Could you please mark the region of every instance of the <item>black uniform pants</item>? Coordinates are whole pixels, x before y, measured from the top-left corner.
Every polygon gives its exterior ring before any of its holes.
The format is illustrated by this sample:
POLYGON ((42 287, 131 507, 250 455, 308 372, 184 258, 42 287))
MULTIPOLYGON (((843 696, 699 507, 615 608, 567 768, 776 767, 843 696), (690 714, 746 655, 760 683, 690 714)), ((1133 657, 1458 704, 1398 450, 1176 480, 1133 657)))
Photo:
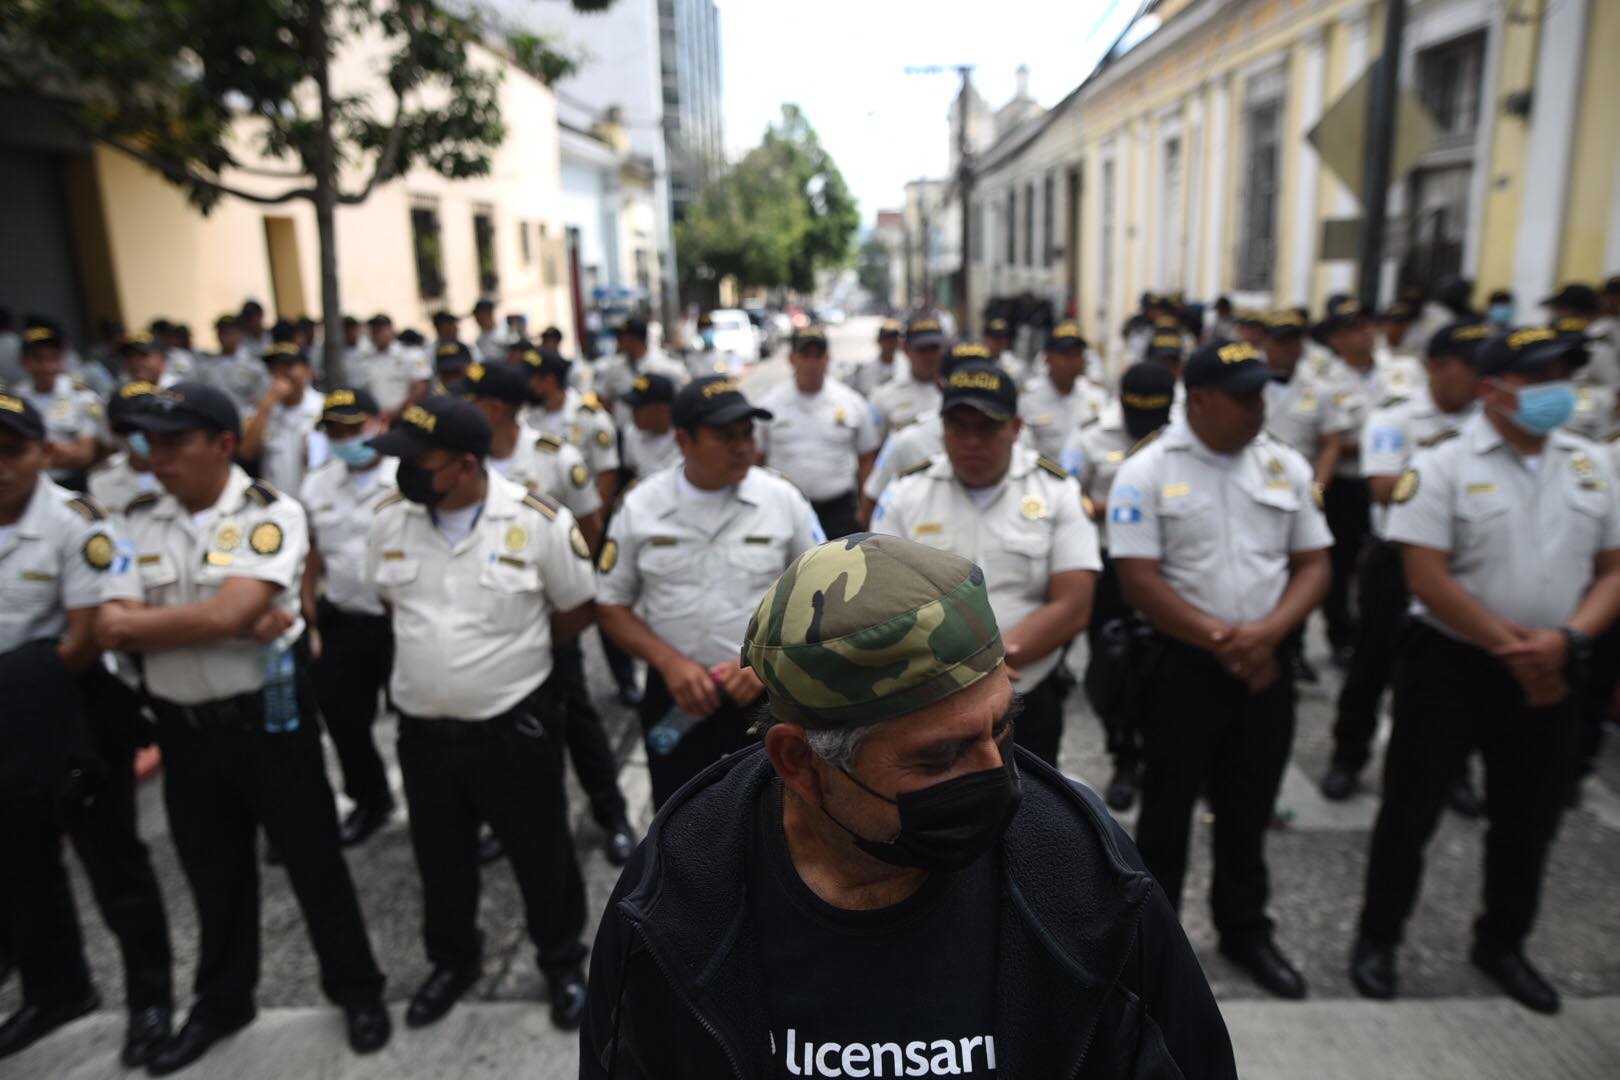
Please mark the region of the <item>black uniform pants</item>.
POLYGON ((392 804, 385 767, 373 735, 379 695, 389 681, 393 658, 393 634, 389 617, 345 612, 323 599, 318 612, 323 654, 312 665, 312 680, 323 723, 337 753, 342 769, 345 792, 359 807, 385 807, 392 804))
POLYGON ((521 891, 529 935, 537 947, 540 970, 551 978, 568 972, 584 960, 585 893, 569 830, 560 739, 561 723, 538 716, 544 691, 513 712, 485 721, 401 717, 399 757, 409 809, 412 844, 423 884, 425 953, 436 968, 476 970, 482 957, 476 916, 480 889, 479 828, 486 821, 502 845, 521 891))
POLYGON ((1564 804, 1577 727, 1577 706, 1573 698, 1550 708, 1531 708, 1505 666, 1475 646, 1456 641, 1415 620, 1402 636, 1394 676, 1394 730, 1385 756, 1382 801, 1373 832, 1360 930, 1363 939, 1388 948, 1398 943, 1418 894, 1423 868, 1423 855, 1466 754, 1477 746, 1484 758, 1486 815, 1484 910, 1474 925, 1475 940, 1489 948, 1517 949, 1530 931, 1536 914, 1546 859, 1564 804))
POLYGON ((1014 741, 1049 764, 1057 766, 1063 726, 1063 703, 1071 683, 1061 665, 1030 689, 1019 689, 1023 697, 1023 707, 1014 725, 1014 741))
POLYGON ((226 1028, 252 1019, 260 959, 257 830, 259 826, 280 852, 320 965, 322 989, 330 1000, 344 1007, 378 1001, 385 980, 375 963, 349 870, 340 852, 336 812, 312 711, 303 708, 304 721, 292 732, 268 733, 261 726, 193 725, 173 707, 154 702, 165 769, 165 800, 173 839, 195 899, 201 938, 195 985, 195 1015, 226 1028))
POLYGON ((1391 676, 1401 629, 1406 620, 1408 597, 1400 549, 1396 544, 1380 540, 1372 543, 1359 571, 1358 591, 1360 614, 1352 659, 1338 698, 1334 737, 1333 764, 1357 773, 1366 765, 1377 723, 1380 701, 1391 676))
POLYGON ((1366 479, 1340 476, 1333 479, 1324 493, 1324 512, 1334 540, 1330 553, 1331 584, 1323 605, 1330 644, 1335 648, 1351 646, 1356 638, 1356 616, 1352 607, 1351 592, 1362 547, 1370 531, 1370 495, 1366 479))
POLYGON ((627 816, 626 802, 618 784, 618 762, 603 725, 602 719, 592 703, 584 672, 582 649, 577 639, 553 646, 553 674, 551 679, 563 705, 567 748, 573 769, 588 797, 594 820, 605 828, 609 828, 627 816))
POLYGON ((839 539, 860 531, 857 515, 857 502, 856 493, 853 490, 826 500, 812 502, 812 507, 828 540, 839 539))
POLYGON ((1128 772, 1136 770, 1140 759, 1138 726, 1135 715, 1138 710, 1134 673, 1130 670, 1131 656, 1120 648, 1128 642, 1125 620, 1132 619, 1132 610, 1124 599, 1117 570, 1112 560, 1105 554, 1087 632, 1088 650, 1087 669, 1084 679, 1092 711, 1096 713, 1104 729, 1107 749, 1117 769, 1128 772), (1112 688, 1104 700, 1098 690, 1105 685, 1112 688))
MULTIPOLYGON (((713 763, 752 744, 756 739, 746 731, 752 722, 752 708, 739 706, 722 695, 722 703, 717 710, 694 725, 669 754, 659 754, 648 745, 647 752, 654 807, 659 808, 688 781, 713 763)), ((655 727, 674 706, 674 699, 656 670, 649 668, 645 696, 638 712, 644 735, 655 727)))
POLYGON ((1286 673, 1286 648, 1279 648, 1278 661, 1284 671, 1267 689, 1252 695, 1245 684, 1226 673, 1212 655, 1177 641, 1155 637, 1144 673, 1147 680, 1141 723, 1143 769, 1136 843, 1145 863, 1178 911, 1187 861, 1192 811, 1200 791, 1206 794, 1215 817, 1213 835, 1214 872, 1210 899, 1215 924, 1223 942, 1240 945, 1269 937, 1273 924, 1265 912, 1269 889, 1264 842, 1293 737, 1295 714, 1293 687, 1286 673))
POLYGON ((1609 715, 1620 680, 1620 622, 1616 622, 1595 640, 1593 656, 1589 668, 1590 673, 1583 704, 1574 775, 1578 781, 1591 773, 1602 750, 1604 730, 1603 726, 1609 715))
POLYGON ((0 865, 6 879, 0 889, 0 930, 19 975, 24 1003, 44 1008, 56 1008, 82 999, 92 989, 73 897, 62 855, 60 818, 47 803, 34 799, 8 798, 0 803, 0 865))

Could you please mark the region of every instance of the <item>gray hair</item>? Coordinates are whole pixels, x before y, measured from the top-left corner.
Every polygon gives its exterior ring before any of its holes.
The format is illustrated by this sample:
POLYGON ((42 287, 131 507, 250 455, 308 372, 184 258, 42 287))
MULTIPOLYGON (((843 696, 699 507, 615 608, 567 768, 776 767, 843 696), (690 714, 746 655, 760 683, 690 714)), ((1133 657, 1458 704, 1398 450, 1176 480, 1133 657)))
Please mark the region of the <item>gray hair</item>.
POLYGON ((841 770, 851 769, 860 746, 873 729, 873 725, 864 725, 853 728, 805 731, 805 740, 812 752, 832 766, 841 770))

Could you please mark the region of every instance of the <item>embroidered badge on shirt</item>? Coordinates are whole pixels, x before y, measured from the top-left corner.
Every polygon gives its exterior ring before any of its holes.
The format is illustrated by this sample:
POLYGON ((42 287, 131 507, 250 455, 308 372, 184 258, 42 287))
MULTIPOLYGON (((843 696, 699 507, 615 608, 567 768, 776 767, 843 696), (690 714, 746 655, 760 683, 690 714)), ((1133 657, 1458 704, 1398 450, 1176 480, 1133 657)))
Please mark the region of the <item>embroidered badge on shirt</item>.
POLYGON ((584 534, 578 525, 574 525, 570 531, 570 543, 573 551, 580 558, 587 561, 591 560, 591 553, 584 534))
POLYGON ((616 564, 618 555, 618 543, 612 539, 606 541, 601 551, 598 562, 598 568, 601 573, 610 573, 616 564))
POLYGON ((1020 512, 1028 520, 1038 520, 1046 515, 1047 507, 1046 502, 1041 496, 1032 494, 1024 497, 1020 503, 1020 512))
POLYGON ((283 533, 280 527, 272 522, 264 522, 254 528, 249 537, 249 544, 253 551, 261 555, 271 555, 279 552, 283 543, 283 533))
POLYGON ((235 548, 241 542, 242 534, 240 526, 233 522, 227 522, 220 527, 216 534, 215 545, 218 549, 228 551, 235 548))
POLYGON ((98 572, 104 571, 111 565, 115 548, 110 536, 104 533, 96 533, 89 537, 83 545, 82 553, 87 565, 98 572))
POLYGON ((1404 472, 1395 485, 1392 497, 1395 503, 1405 503, 1415 496, 1419 488, 1420 481, 1418 472, 1414 469, 1409 469, 1404 472))
POLYGON ((504 543, 507 549, 512 552, 521 552, 528 546, 529 535, 526 529, 518 525, 511 525, 506 531, 504 537, 504 543))

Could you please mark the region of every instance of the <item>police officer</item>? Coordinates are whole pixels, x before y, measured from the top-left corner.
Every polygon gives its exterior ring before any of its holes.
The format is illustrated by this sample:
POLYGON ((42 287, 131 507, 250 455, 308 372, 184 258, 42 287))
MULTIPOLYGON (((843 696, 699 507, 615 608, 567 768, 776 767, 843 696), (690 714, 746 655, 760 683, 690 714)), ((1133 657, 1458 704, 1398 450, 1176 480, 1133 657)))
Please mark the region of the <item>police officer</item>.
POLYGON ((579 450, 593 479, 602 505, 611 506, 618 489, 620 461, 616 428, 613 419, 594 394, 583 394, 569 385, 570 362, 554 351, 526 349, 521 358, 533 401, 522 418, 529 427, 565 440, 579 450))
POLYGON ((630 414, 631 423, 622 429, 622 462, 624 470, 633 478, 644 477, 681 462, 681 452, 676 440, 672 417, 672 407, 676 392, 675 384, 662 374, 640 375, 622 400, 630 414))
POLYGON ((1023 423, 1031 432, 1037 452, 1056 460, 1071 433, 1099 414, 1106 401, 1106 394, 1084 377, 1087 360, 1087 344, 1076 322, 1064 322, 1054 328, 1045 352, 1045 371, 1025 384, 1020 396, 1018 412, 1023 423))
POLYGON ((215 321, 215 329, 218 351, 200 356, 195 380, 215 387, 226 393, 240 414, 254 411, 270 380, 269 373, 262 361, 262 353, 253 353, 246 343, 242 324, 234 314, 224 314, 215 321))
POLYGON ((760 399, 760 407, 773 415, 758 428, 759 463, 775 469, 795 484, 808 497, 827 537, 836 539, 859 530, 857 496, 871 469, 881 439, 871 411, 860 395, 842 383, 827 377, 829 359, 825 331, 817 325, 794 331, 789 356, 792 378, 773 387, 760 399))
POLYGON ((663 374, 680 386, 690 378, 685 366, 658 350, 652 350, 648 343, 649 330, 645 319, 632 317, 623 321, 616 330, 617 354, 596 363, 594 370, 594 388, 599 398, 618 416, 619 401, 641 374, 652 373, 663 374))
POLYGON ((1216 817, 1211 903, 1222 952, 1278 997, 1303 998, 1306 983, 1275 945, 1265 907, 1268 889, 1264 842, 1292 740, 1295 716, 1285 643, 1327 591, 1330 534, 1315 500, 1310 467, 1298 452, 1265 433, 1265 386, 1275 377, 1256 349, 1244 343, 1216 342, 1197 349, 1186 365, 1187 415, 1127 458, 1113 481, 1108 512, 1110 548, 1126 599, 1157 632, 1142 673, 1148 687, 1141 716, 1144 765, 1137 843, 1144 860, 1173 903, 1180 903, 1193 803, 1204 792, 1216 817))
POLYGON ((117 352, 119 362, 118 383, 122 385, 129 382, 145 382, 165 388, 181 380, 182 376, 170 371, 167 352, 156 342, 144 333, 132 336, 119 345, 117 352))
POLYGON ((1325 797, 1338 802, 1355 792, 1360 772, 1368 760, 1379 711, 1379 703, 1395 660, 1397 643, 1409 601, 1398 546, 1389 541, 1387 531, 1389 505, 1398 480, 1417 450, 1440 441, 1473 415, 1477 384, 1473 358, 1491 331, 1483 322, 1460 322, 1444 327, 1428 340, 1428 383, 1409 398, 1389 398, 1369 413, 1362 437, 1360 460, 1372 503, 1372 541, 1358 573, 1359 626, 1351 661, 1338 699, 1332 760, 1320 786, 1325 797))
POLYGON ((771 414, 750 404, 730 377, 712 376, 689 383, 678 392, 672 412, 684 464, 653 475, 626 492, 599 557, 600 618, 604 631, 626 652, 647 662, 649 671, 639 716, 647 739, 653 798, 657 806, 710 763, 749 744, 747 710, 763 692, 754 674, 738 665, 738 644, 754 603, 790 561, 825 538, 809 502, 790 482, 755 465, 754 421, 771 420, 771 414))
POLYGON ((372 349, 351 372, 349 377, 360 387, 367 389, 375 399, 385 423, 395 418, 405 405, 416 402, 428 393, 434 373, 425 353, 419 348, 409 346, 397 338, 390 317, 379 312, 368 321, 367 326, 372 349))
POLYGON ((1062 734, 1062 702, 1072 682, 1061 664, 1069 642, 1086 627, 1100 563, 1096 528, 1083 509, 1079 484, 1056 463, 1015 445, 1020 427, 1017 389, 1009 376, 994 365, 979 362, 956 367, 946 379, 941 408, 944 425, 944 453, 890 483, 873 513, 872 530, 957 553, 983 568, 992 607, 1003 632, 1008 668, 1026 703, 1014 736, 1020 745, 1055 766, 1062 734))
POLYGON ((473 346, 479 360, 485 364, 493 364, 501 362, 505 357, 507 341, 505 332, 498 326, 493 302, 487 299, 480 299, 474 305, 471 314, 478 328, 478 333, 473 346))
POLYGON ((1178 380, 1170 365, 1150 358, 1133 366, 1122 375, 1119 399, 1072 435, 1059 460, 1065 471, 1079 480, 1090 517, 1098 524, 1103 566, 1087 631, 1089 647, 1085 683, 1091 708, 1103 724, 1115 771, 1104 793, 1110 807, 1123 812, 1134 804, 1138 790, 1141 758, 1138 713, 1138 688, 1130 670, 1132 646, 1140 625, 1122 596, 1117 572, 1107 552, 1107 507, 1112 480, 1132 448, 1170 422, 1178 380))
POLYGON ((87 487, 91 496, 121 524, 123 512, 141 494, 161 492, 161 486, 151 468, 149 445, 144 432, 130 429, 124 422, 130 412, 138 408, 144 396, 157 392, 159 388, 151 383, 138 381, 124 384, 109 401, 106 410, 110 441, 119 448, 102 460, 88 475, 87 487))
POLYGON ((1562 332, 1584 337, 1589 361, 1573 374, 1577 396, 1576 410, 1567 427, 1578 435, 1603 441, 1620 428, 1620 340, 1616 340, 1613 320, 1601 320, 1602 306, 1597 290, 1583 283, 1567 283, 1541 303, 1552 312, 1552 326, 1562 332))
POLYGON ((686 351, 684 359, 685 365, 691 377, 695 378, 713 374, 740 373, 746 366, 745 360, 729 350, 723 351, 717 348, 715 331, 711 313, 704 312, 696 321, 699 338, 699 348, 686 351))
POLYGON ((551 681, 551 644, 572 639, 592 620, 595 587, 586 540, 567 510, 486 468, 491 429, 470 402, 433 395, 407 408, 391 431, 370 441, 377 450, 400 458, 397 496, 383 501, 371 528, 369 563, 372 580, 391 612, 397 646, 390 695, 401 715, 399 757, 409 807, 412 842, 423 883, 425 947, 434 970, 413 996, 405 1017, 409 1027, 421 1027, 441 1019, 481 974, 481 938, 477 930, 479 825, 487 820, 505 849, 522 893, 528 929, 549 987, 552 1021, 564 1029, 578 1026, 584 1003, 584 888, 572 849, 562 771, 562 703, 551 681))
MULTIPOLYGON (((440 309, 430 314, 430 322, 434 330, 435 340, 433 344, 435 355, 438 355, 440 347, 451 344, 462 344, 459 340, 459 317, 444 309, 440 309)), ((469 352, 469 364, 474 359, 469 352)))
POLYGON ((938 319, 932 316, 915 316, 906 325, 904 350, 907 361, 906 369, 899 372, 868 396, 882 435, 886 437, 920 419, 938 413, 940 392, 937 382, 941 360, 945 351, 946 338, 938 319))
POLYGON ((319 430, 323 413, 322 397, 311 388, 314 377, 308 354, 293 342, 274 343, 262 358, 271 379, 243 430, 240 454, 244 460, 257 463, 259 476, 284 492, 299 492, 309 467, 320 464, 326 457, 326 440, 319 430))
POLYGON ((1575 394, 1569 377, 1584 359, 1583 343, 1539 327, 1492 337, 1477 354, 1482 410, 1445 441, 1418 453, 1395 486, 1388 533, 1403 551, 1414 616, 1401 643, 1394 675, 1394 726, 1385 759, 1383 799, 1372 837, 1359 938, 1352 957, 1351 978, 1362 994, 1385 999, 1397 993, 1395 951, 1420 886, 1423 854, 1453 778, 1468 750, 1478 745, 1486 764, 1489 828, 1485 840, 1484 910, 1474 924, 1472 961, 1516 1000, 1539 1013, 1557 1012, 1560 998, 1522 954, 1533 925, 1547 856, 1563 807, 1578 724, 1577 686, 1595 640, 1620 614, 1620 484, 1598 446, 1558 428, 1574 414, 1575 394))
MULTIPOLYGON (((453 339, 441 340, 434 348, 434 373, 437 385, 436 390, 456 385, 464 378, 468 369, 476 361, 471 351, 465 344, 453 339)), ((436 324, 443 332, 442 324, 436 324)))
POLYGON ((1267 364, 1278 377, 1264 386, 1265 422, 1267 433, 1302 454, 1312 467, 1314 482, 1325 491, 1335 475, 1349 421, 1334 399, 1333 390, 1313 365, 1305 363, 1306 323, 1297 311, 1279 310, 1265 316, 1262 350, 1267 364))
POLYGON ((23 1006, 0 1027, 0 1057, 12 1055, 98 1003, 86 968, 72 896, 60 857, 59 835, 66 830, 80 856, 97 902, 122 951, 129 1021, 122 1058, 127 1068, 140 1067, 169 1032, 172 997, 169 943, 162 901, 145 846, 137 836, 133 757, 142 725, 135 700, 100 667, 93 626, 104 574, 116 558, 116 527, 94 500, 77 498, 42 475, 46 427, 40 414, 19 396, 0 393, 0 579, 8 583, 0 613, 0 665, 8 670, 8 726, 6 782, 0 793, 7 825, 0 833, 0 857, 8 875, 0 890, 0 932, 22 973, 23 1006), (46 698, 30 700, 24 667, 50 680, 67 707, 48 707, 46 698), (20 743, 32 719, 59 734, 48 744, 20 743), (86 737, 79 754, 66 761, 55 752, 75 733, 86 737))
MULTIPOLYGON (((527 489, 556 500, 570 510, 593 552, 600 545, 603 507, 578 449, 555 435, 538 433, 519 420, 524 405, 532 399, 523 368, 501 362, 490 366, 474 365, 463 387, 492 429, 492 440, 487 462, 492 470, 527 489)), ((618 763, 586 685, 582 655, 577 638, 552 644, 554 690, 565 703, 567 741, 573 767, 590 800, 594 817, 605 832, 607 857, 617 866, 626 861, 634 846, 634 835, 628 823, 626 802, 617 784, 618 763)))
POLYGON ((321 966, 323 990, 345 1011, 350 1045, 358 1054, 377 1050, 387 1041, 391 1024, 381 1002, 383 978, 375 963, 349 873, 341 855, 335 811, 309 696, 303 692, 303 630, 298 591, 308 540, 307 518, 298 503, 232 465, 241 427, 231 399, 214 387, 185 382, 147 398, 123 423, 147 434, 154 471, 167 492, 139 497, 127 512, 128 544, 106 581, 96 629, 102 647, 143 654, 145 686, 158 726, 171 834, 193 890, 201 932, 195 1005, 184 1027, 154 1054, 148 1068, 159 1075, 174 1072, 200 1057, 215 1041, 252 1021, 259 946, 255 832, 260 825, 282 854, 321 966))
POLYGON ((1012 351, 1013 333, 1010 322, 1004 317, 996 316, 988 319, 985 324, 983 343, 994 363, 1007 373, 1017 385, 1025 386, 1027 369, 1022 359, 1012 351))
POLYGON ((842 381, 869 400, 876 390, 894 376, 896 370, 895 357, 899 349, 902 328, 899 321, 889 317, 880 323, 877 336, 878 355, 867 358, 849 367, 842 376, 842 381))
POLYGON ((95 462, 103 416, 100 400, 83 382, 65 374, 65 340, 53 325, 38 323, 25 329, 22 342, 21 363, 26 377, 16 389, 16 396, 28 400, 43 419, 46 427, 45 447, 48 475, 58 484, 78 490, 84 489, 87 469, 95 462))
POLYGON ((381 408, 369 391, 359 387, 340 387, 325 396, 320 423, 330 443, 331 457, 306 477, 299 497, 310 519, 311 545, 302 581, 302 611, 312 634, 312 682, 320 712, 341 764, 345 792, 354 805, 339 831, 343 846, 359 845, 386 823, 395 807, 386 772, 372 733, 380 693, 387 684, 393 656, 392 631, 381 601, 366 574, 370 525, 380 503, 394 492, 395 462, 379 454, 367 441, 381 430, 381 408))

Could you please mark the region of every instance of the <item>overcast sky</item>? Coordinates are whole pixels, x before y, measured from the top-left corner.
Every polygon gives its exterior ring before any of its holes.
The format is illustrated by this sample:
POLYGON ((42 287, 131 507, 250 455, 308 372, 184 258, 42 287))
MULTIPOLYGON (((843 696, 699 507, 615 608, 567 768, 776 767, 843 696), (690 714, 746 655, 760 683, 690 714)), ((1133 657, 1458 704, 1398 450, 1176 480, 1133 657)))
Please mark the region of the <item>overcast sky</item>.
POLYGON ((974 83, 993 109, 1002 106, 1015 92, 1015 70, 1020 63, 1029 65, 1031 94, 1044 106, 1052 106, 1074 88, 1138 7, 1139 0, 886 0, 819 0, 813 3, 785 3, 781 0, 717 0, 721 13, 725 138, 733 158, 753 146, 784 100, 800 104, 859 200, 863 226, 870 225, 876 209, 899 206, 906 181, 944 173, 951 137, 947 115, 958 84, 957 74, 906 75, 906 66, 975 64, 974 83))

